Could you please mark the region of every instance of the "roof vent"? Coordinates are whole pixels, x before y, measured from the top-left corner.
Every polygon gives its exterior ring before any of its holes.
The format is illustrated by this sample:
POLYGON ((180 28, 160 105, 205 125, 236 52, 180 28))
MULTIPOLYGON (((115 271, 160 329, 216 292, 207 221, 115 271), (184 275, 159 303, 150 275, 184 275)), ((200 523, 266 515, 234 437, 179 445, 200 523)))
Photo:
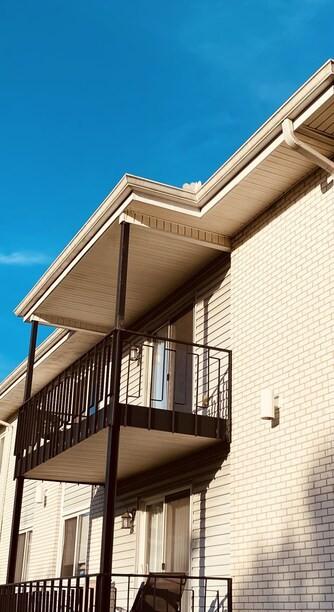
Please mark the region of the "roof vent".
POLYGON ((185 190, 189 192, 196 193, 198 192, 202 185, 201 181, 197 181, 189 183, 184 183, 182 187, 185 190))

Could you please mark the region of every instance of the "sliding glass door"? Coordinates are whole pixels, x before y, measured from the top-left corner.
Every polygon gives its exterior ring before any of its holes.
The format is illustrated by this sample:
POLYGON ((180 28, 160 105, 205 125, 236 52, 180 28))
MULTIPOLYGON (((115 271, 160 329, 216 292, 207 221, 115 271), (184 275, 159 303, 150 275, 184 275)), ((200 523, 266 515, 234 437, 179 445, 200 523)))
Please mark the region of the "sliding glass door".
POLYGON ((180 572, 189 573, 190 527, 190 495, 188 489, 166 497, 153 503, 148 503, 145 507, 145 560, 144 564, 145 568, 145 572, 180 572))

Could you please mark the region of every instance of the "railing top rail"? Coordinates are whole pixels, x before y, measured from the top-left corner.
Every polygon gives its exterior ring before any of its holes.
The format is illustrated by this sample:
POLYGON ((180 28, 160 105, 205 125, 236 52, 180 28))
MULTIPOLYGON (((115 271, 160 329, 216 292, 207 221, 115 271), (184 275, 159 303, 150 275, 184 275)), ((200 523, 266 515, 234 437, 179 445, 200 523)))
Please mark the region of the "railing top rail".
MULTIPOLYGON (((111 340, 116 330, 114 329, 95 345, 69 365, 56 376, 52 379, 42 388, 34 393, 31 397, 21 404, 19 411, 20 413, 26 405, 30 403, 35 397, 43 393, 49 387, 53 384, 63 375, 67 372, 74 371, 82 362, 85 358, 103 348, 103 345, 111 340)), ((157 334, 153 334, 141 332, 125 329, 121 329, 121 334, 129 338, 134 337, 150 339, 197 348, 205 350, 220 352, 230 356, 233 350, 200 343, 193 343, 181 341, 170 337, 164 337, 157 334)))
POLYGON ((175 338, 161 336, 157 334, 152 334, 140 332, 132 331, 133 330, 121 329, 122 334, 126 335, 130 337, 132 336, 141 337, 149 339, 162 341, 177 344, 214 351, 224 352, 229 355, 232 354, 232 350, 215 346, 198 343, 192 343, 174 339, 175 338))
MULTIPOLYGON (((0 588, 9 587, 18 587, 24 585, 32 585, 58 582, 67 583, 71 581, 84 580, 97 578, 101 578, 103 576, 108 576, 108 574, 95 573, 91 574, 86 574, 79 576, 61 577, 61 576, 49 578, 40 578, 31 580, 5 584, 0 584, 0 588)), ((167 573, 169 572, 152 572, 148 573, 112 573, 110 578, 147 578, 150 576, 154 576, 175 577, 175 574, 179 574, 183 572, 167 573)), ((233 578, 224 576, 209 576, 203 575, 201 576, 184 574, 184 577, 188 580, 195 580, 199 581, 203 580, 222 581, 229 581, 233 578)))
MULTIPOLYGON (((144 574, 136 573, 131 574, 123 573, 113 573, 111 577, 133 577, 135 578, 140 577, 146 578, 153 575, 168 577, 175 577, 175 574, 180 574, 183 572, 176 572, 172 573, 164 572, 151 572, 149 573, 142 573, 144 574)), ((209 576, 203 575, 201 576, 188 574, 184 574, 185 578, 191 580, 215 580, 215 581, 219 580, 223 581, 227 580, 231 580, 231 577, 221 576, 209 576)))

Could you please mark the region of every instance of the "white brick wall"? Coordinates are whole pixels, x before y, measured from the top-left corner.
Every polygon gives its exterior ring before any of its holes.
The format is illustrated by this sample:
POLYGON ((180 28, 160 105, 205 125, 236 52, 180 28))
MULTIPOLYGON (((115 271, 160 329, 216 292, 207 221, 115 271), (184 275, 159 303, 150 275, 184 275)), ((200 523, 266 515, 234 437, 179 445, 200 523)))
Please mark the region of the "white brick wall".
POLYGON ((334 390, 333 368, 334 304, 333 244, 334 187, 326 188, 320 172, 299 185, 237 237, 232 254, 231 275, 232 293, 233 403, 233 440, 231 456, 232 476, 232 546, 234 589, 234 610, 287 610, 311 610, 334 609, 334 548, 333 440, 334 428, 333 408, 334 390), (279 395, 280 423, 274 429, 268 422, 260 420, 260 391, 267 386, 279 395))

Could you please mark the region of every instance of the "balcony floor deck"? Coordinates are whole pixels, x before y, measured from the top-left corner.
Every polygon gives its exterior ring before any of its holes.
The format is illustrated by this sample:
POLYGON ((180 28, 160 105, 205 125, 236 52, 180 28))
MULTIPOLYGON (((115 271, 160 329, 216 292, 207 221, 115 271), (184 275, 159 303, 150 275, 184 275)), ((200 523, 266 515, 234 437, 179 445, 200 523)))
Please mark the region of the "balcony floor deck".
MULTIPOLYGON (((214 438, 138 428, 129 426, 121 426, 118 474, 119 479, 127 478, 186 456, 191 453, 222 443, 214 438)), ((108 433, 108 428, 102 430, 25 473, 25 478, 96 484, 104 484, 108 433)))

